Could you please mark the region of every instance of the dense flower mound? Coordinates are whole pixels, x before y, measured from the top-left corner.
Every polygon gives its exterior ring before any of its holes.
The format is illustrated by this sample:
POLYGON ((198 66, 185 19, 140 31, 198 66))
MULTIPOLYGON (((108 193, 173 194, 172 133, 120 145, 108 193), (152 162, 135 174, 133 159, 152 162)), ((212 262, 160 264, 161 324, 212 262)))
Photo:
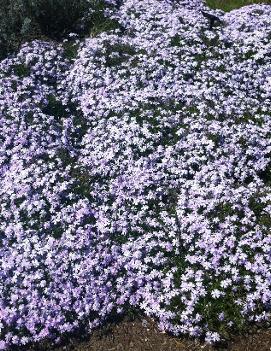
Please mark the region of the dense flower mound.
POLYGON ((232 330, 242 330, 251 322, 270 322, 271 276, 271 216, 271 28, 270 5, 251 5, 227 14, 208 9, 201 0, 188 1, 126 0, 106 13, 120 24, 119 28, 91 37, 80 43, 71 37, 62 44, 38 41, 24 45, 18 54, 0 63, 0 302, 0 350, 58 336, 81 327, 93 329, 113 313, 124 313, 129 307, 137 308, 157 320, 161 329, 180 335, 204 336, 209 343, 227 337, 232 330))

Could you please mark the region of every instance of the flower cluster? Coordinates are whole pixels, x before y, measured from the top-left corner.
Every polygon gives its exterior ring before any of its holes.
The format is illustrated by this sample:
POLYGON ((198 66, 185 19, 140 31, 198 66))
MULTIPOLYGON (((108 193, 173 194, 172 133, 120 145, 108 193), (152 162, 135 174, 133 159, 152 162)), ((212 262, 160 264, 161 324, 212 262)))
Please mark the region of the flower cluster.
POLYGON ((270 266, 271 262, 271 175, 270 171, 271 139, 271 48, 270 44, 271 30, 270 5, 252 5, 226 14, 208 9, 202 1, 124 0, 106 14, 119 23, 119 28, 99 34, 80 43, 72 36, 61 44, 37 41, 24 45, 18 54, 0 63, 0 328, 0 349, 55 337, 83 326, 92 329, 113 313, 124 313, 131 305, 157 320, 161 329, 180 335, 205 336, 207 342, 215 342, 235 328, 242 330, 250 321, 261 322, 270 320, 271 278, 270 266), (78 53, 73 59, 69 55, 71 48, 78 53))

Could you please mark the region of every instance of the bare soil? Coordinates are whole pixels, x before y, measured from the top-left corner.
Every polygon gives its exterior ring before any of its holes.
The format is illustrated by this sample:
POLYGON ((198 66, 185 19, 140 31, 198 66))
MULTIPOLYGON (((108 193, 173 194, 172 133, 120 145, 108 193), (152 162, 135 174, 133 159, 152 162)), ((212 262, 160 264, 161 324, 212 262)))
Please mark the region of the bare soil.
MULTIPOLYGON (((88 337, 83 340, 78 340, 78 338, 71 338, 55 348, 47 347, 42 349, 48 351, 271 351, 271 328, 263 330, 254 330, 245 335, 235 337, 233 340, 223 345, 211 346, 200 341, 187 338, 177 338, 161 332, 157 328, 156 323, 150 319, 138 318, 133 320, 125 319, 116 323, 108 323, 106 326, 96 330, 88 337)), ((31 349, 32 351, 41 350, 41 349, 31 349)))

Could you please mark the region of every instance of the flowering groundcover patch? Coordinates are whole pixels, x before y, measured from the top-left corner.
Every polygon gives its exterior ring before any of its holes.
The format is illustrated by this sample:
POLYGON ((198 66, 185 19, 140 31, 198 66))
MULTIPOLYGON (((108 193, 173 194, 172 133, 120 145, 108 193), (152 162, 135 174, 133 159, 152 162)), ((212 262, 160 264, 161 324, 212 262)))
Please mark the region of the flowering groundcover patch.
POLYGON ((203 336, 207 342, 215 342, 247 327, 250 322, 270 322, 271 290, 271 238, 270 234, 271 186, 270 162, 271 148, 271 18, 269 5, 253 5, 226 13, 210 9, 200 0, 189 1, 127 0, 120 4, 112 2, 106 15, 119 23, 119 28, 105 32, 80 42, 72 36, 62 43, 36 41, 23 45, 19 53, 2 61, 0 67, 0 324, 1 335, 0 349, 56 338, 81 327, 91 330, 112 314, 125 312, 128 308, 133 307, 156 319, 161 329, 179 335, 203 336), (217 16, 213 22, 210 15, 217 16))

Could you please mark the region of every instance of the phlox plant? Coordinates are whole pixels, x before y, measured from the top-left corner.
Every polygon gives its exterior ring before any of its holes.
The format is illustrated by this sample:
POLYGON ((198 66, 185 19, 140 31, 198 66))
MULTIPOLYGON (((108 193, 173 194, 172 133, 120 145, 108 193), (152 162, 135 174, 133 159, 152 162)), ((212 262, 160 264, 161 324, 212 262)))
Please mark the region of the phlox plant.
POLYGON ((270 234, 271 186, 270 162, 271 148, 271 74, 270 55, 271 21, 269 5, 252 5, 228 13, 212 10, 202 1, 128 0, 122 2, 112 1, 105 14, 119 26, 80 41, 73 33, 61 43, 38 40, 24 44, 18 53, 0 62, 0 349, 27 346, 45 339, 52 340, 81 328, 89 332, 112 316, 125 313, 131 307, 156 320, 160 329, 179 336, 184 334, 203 338, 210 343, 229 338, 233 332, 245 330, 252 323, 270 323, 271 273, 271 238, 270 234), (219 19, 212 23, 206 13, 219 19))

